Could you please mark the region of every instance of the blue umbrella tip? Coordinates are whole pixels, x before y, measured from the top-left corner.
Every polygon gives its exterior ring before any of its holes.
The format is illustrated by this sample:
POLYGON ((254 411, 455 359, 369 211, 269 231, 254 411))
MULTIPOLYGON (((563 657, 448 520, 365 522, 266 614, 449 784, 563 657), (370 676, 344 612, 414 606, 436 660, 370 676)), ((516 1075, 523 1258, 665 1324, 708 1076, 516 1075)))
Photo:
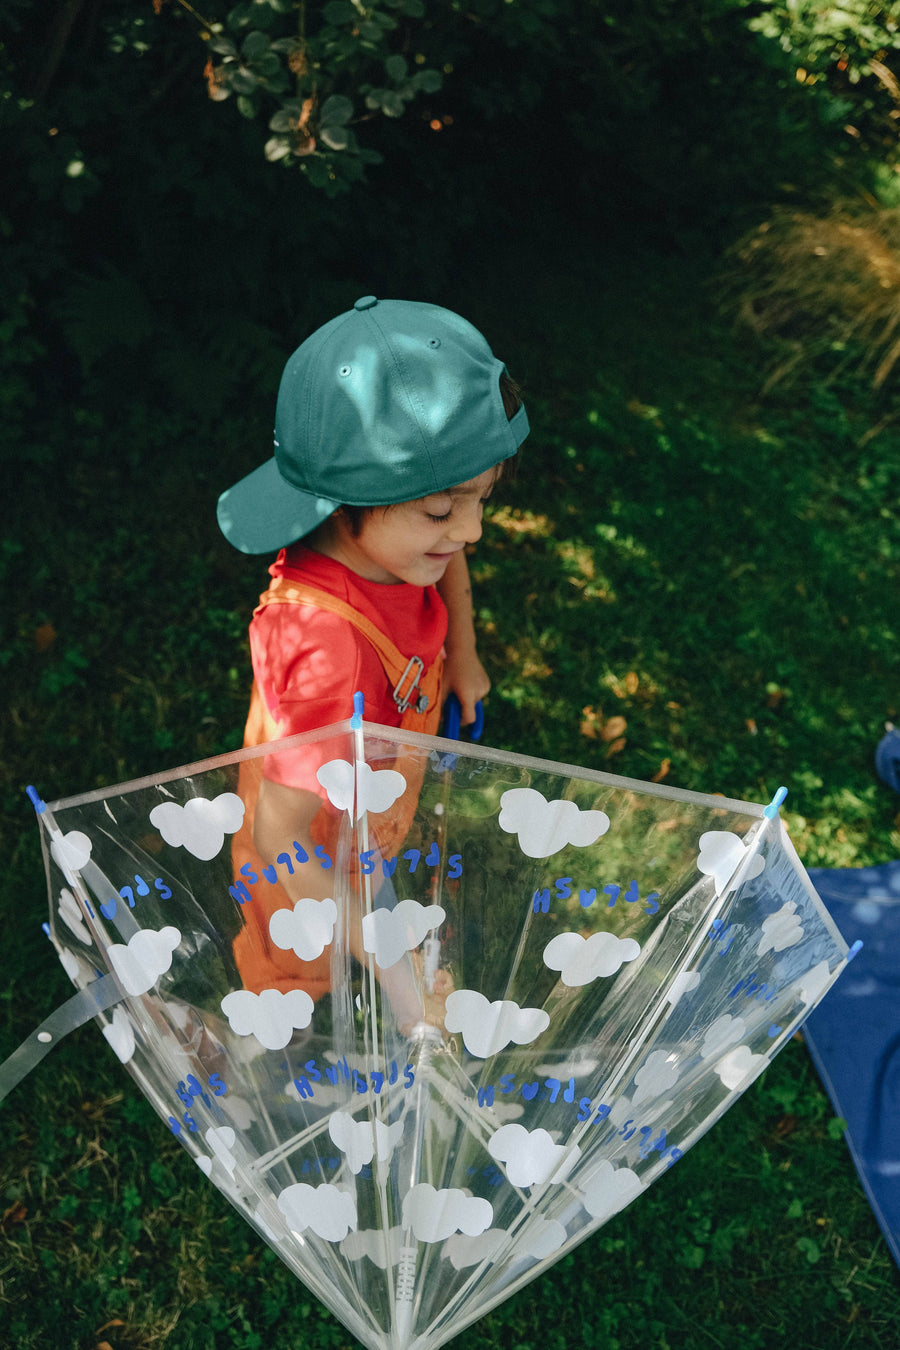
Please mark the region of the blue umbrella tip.
POLYGON ((856 957, 864 945, 863 940, 856 940, 848 951, 846 959, 848 963, 856 957))
POLYGON ((779 787, 770 803, 765 809, 764 814, 767 819, 773 819, 777 814, 779 808, 787 796, 787 788, 783 786, 779 787))
POLYGON ((354 710, 351 724, 354 729, 358 729, 361 725, 364 714, 364 693, 361 691, 356 691, 353 696, 353 706, 354 710))
POLYGON ((35 787, 30 785, 26 787, 26 793, 33 805, 35 810, 38 815, 42 814, 46 809, 46 805, 40 797, 35 787))

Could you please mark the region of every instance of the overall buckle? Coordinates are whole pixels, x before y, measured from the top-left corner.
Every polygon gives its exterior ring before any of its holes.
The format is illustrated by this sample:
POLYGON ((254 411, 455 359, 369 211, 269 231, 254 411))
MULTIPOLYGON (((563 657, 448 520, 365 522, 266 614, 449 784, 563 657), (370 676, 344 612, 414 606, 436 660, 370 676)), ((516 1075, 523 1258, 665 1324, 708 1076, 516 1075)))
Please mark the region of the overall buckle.
POLYGON ((393 697, 399 713, 403 714, 412 703, 416 712, 425 712, 430 704, 427 695, 418 693, 420 680, 425 670, 424 662, 417 656, 413 656, 409 660, 393 691, 393 697))

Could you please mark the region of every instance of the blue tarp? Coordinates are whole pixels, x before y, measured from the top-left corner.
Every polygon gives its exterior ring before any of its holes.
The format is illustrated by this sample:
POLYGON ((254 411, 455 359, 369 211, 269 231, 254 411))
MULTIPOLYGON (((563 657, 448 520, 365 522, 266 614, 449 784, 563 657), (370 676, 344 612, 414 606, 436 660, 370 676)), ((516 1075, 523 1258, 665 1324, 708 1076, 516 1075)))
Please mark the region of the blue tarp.
POLYGON ((812 880, 848 945, 861 940, 864 946, 804 1025, 804 1035, 816 1066, 837 1113, 848 1122, 847 1139, 858 1174, 895 1260, 900 1266, 900 864, 899 860, 877 867, 841 870, 811 869, 812 880))

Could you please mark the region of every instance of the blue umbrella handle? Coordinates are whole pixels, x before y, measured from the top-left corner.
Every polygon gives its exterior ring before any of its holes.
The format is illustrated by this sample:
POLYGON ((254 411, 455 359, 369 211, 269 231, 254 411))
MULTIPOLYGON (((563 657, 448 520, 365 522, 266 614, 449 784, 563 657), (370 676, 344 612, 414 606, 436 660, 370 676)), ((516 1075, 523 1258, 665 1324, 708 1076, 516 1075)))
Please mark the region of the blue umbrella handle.
MULTIPOLYGON (((455 694, 451 693, 447 698, 444 709, 444 717, 443 734, 447 739, 456 740, 460 739, 461 723, 461 706, 459 700, 455 694)), ((482 735, 484 723, 483 703, 479 700, 476 704, 476 712, 475 721, 471 724, 470 737, 472 741, 478 741, 482 735)))

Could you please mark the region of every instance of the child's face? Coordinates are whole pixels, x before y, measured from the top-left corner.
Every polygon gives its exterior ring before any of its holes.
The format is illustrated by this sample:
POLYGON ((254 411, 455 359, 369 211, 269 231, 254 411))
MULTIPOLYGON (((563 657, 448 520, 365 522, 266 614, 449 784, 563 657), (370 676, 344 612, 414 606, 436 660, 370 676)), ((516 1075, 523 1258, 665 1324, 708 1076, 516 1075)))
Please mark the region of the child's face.
POLYGON ((340 527, 340 552, 334 555, 364 579, 389 584, 403 582, 420 586, 435 584, 442 578, 453 555, 481 537, 483 507, 499 474, 498 466, 475 478, 442 492, 386 508, 366 512, 357 535, 353 535, 344 522, 340 527))

